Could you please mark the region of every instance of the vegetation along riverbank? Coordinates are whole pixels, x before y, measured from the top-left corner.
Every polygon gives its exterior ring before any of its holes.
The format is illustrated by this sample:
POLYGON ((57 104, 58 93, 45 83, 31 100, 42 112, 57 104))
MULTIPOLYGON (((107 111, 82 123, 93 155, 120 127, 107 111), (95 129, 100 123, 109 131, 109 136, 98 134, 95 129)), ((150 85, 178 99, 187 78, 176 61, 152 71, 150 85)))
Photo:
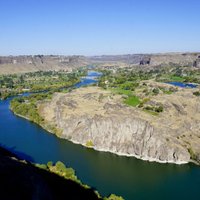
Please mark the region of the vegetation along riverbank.
MULTIPOLYGON (((198 109, 200 108, 199 101, 199 88, 182 88, 166 83, 160 77, 171 72, 170 76, 174 76, 181 69, 176 67, 174 68, 154 71, 122 69, 101 70, 103 74, 98 83, 99 87, 90 87, 75 89, 67 93, 42 94, 14 99, 11 103, 11 108, 16 114, 24 116, 43 127, 47 130, 54 133, 58 136, 79 144, 102 151, 107 151, 121 155, 133 156, 144 160, 155 161, 163 163, 175 163, 179 164, 191 162, 199 163, 200 157, 200 148, 198 144, 200 139, 198 124, 200 119, 198 109)), ((192 76, 199 76, 199 71, 197 70, 192 76)), ((186 67, 181 70, 185 73, 186 67)))

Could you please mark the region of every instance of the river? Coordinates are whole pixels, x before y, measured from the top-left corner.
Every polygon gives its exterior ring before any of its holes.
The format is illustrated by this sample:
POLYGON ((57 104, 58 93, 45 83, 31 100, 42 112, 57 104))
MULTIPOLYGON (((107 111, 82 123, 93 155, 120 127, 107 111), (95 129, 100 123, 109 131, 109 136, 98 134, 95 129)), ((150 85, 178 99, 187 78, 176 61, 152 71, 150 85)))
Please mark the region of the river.
POLYGON ((167 82, 167 83, 178 87, 187 88, 195 88, 199 85, 197 84, 189 83, 177 82, 167 82))
MULTIPOLYGON (((16 116, 9 110, 9 103, 12 98, 0 101, 0 141, 1 145, 14 152, 20 157, 36 163, 47 163, 49 160, 55 162, 59 160, 65 163, 66 165, 74 168, 78 177, 85 183, 95 188, 104 196, 113 193, 123 196, 127 200, 170 200, 174 199, 191 200, 195 200, 199 198, 200 194, 200 167, 191 164, 181 165, 152 163, 136 159, 132 157, 122 157, 110 153, 98 152, 56 137, 35 124, 24 119, 16 116)), ((97 82, 89 77, 100 76, 94 72, 90 72, 76 87, 82 86, 97 82)))

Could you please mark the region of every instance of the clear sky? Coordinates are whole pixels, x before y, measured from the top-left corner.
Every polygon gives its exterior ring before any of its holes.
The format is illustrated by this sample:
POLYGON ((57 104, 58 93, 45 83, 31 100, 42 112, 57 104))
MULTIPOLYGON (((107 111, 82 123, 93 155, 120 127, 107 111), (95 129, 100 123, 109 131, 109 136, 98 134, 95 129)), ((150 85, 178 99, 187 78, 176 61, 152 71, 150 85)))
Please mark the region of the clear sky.
POLYGON ((88 55, 111 54, 146 53, 163 52, 200 51, 200 0, 0 0, 0 55, 38 54, 62 54, 68 55, 77 54, 88 55))

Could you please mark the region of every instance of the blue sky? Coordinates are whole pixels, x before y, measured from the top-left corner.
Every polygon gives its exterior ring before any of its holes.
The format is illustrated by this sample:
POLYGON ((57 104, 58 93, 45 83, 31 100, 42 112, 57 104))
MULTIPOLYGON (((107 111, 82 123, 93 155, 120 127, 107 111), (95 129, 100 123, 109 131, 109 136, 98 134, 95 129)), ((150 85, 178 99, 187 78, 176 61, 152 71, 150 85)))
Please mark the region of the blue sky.
POLYGON ((70 55, 74 54, 89 55, 112 54, 143 53, 200 51, 200 0, 0 0, 0 55, 42 54, 61 54, 70 55))

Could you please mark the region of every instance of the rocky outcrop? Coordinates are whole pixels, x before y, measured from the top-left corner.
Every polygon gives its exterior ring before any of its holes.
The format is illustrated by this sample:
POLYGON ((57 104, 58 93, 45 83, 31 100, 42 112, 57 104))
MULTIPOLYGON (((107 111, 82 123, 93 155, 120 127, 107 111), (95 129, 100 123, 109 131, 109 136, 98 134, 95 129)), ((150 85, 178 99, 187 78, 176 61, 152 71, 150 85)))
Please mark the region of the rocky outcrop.
POLYGON ((200 57, 199 55, 198 60, 197 58, 194 62, 194 67, 200 68, 200 57))
POLYGON ((122 101, 121 96, 115 95, 109 92, 96 87, 89 87, 75 90, 67 94, 56 93, 51 102, 46 102, 39 105, 39 112, 47 124, 50 124, 62 130, 62 133, 58 136, 68 140, 102 151, 107 151, 122 155, 133 156, 145 160, 161 162, 176 163, 180 164, 189 162, 191 159, 199 157, 200 153, 200 113, 199 115, 200 107, 199 98, 192 95, 190 90, 182 90, 174 94, 162 96, 158 96, 152 101, 157 101, 163 104, 165 108, 164 112, 158 116, 153 116, 137 108, 130 108, 119 102, 122 101), (191 98, 189 102, 187 98, 191 98))
POLYGON ((151 61, 151 58, 149 57, 145 57, 141 59, 140 64, 141 65, 150 65, 151 61))

